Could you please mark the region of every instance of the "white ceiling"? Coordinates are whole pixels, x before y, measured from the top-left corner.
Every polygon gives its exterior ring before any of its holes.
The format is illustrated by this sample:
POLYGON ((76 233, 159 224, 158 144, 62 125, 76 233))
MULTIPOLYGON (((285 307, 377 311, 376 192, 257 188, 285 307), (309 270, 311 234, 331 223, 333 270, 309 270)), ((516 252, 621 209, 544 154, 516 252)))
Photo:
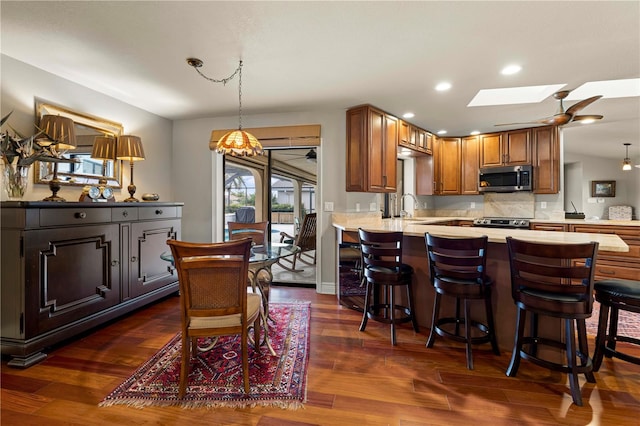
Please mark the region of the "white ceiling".
MULTIPOLYGON (((243 115, 343 108, 368 102, 397 116, 409 110, 416 114, 411 122, 434 132, 445 128, 451 136, 468 135, 471 131, 494 132, 496 123, 523 122, 553 115, 558 104, 552 97, 535 104, 467 108, 469 102, 480 89, 564 83, 569 90, 589 81, 640 78, 640 2, 479 2, 338 2, 88 1, 0 2, 2 53, 169 119, 237 115, 237 80, 225 85, 208 83, 184 62, 188 56, 204 60, 203 74, 219 79, 231 75, 241 57, 243 61, 243 115), (518 63, 524 68, 518 75, 502 76, 499 69, 510 63, 518 63), (454 85, 448 93, 435 92, 434 86, 445 79, 454 85)), ((622 160, 625 142, 632 142, 631 155, 640 163, 640 97, 599 100, 583 110, 581 114, 603 114, 605 119, 591 125, 572 124, 565 126, 566 149, 622 160)), ((251 128, 250 116, 242 124, 251 128)))

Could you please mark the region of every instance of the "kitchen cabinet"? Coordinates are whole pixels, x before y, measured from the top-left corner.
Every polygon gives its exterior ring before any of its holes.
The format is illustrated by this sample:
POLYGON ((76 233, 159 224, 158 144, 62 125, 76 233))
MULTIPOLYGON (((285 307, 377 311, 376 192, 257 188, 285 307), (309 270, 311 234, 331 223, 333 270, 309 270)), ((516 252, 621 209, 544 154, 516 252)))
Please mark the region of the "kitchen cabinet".
POLYGON ((434 159, 439 165, 439 178, 436 174, 436 181, 438 184, 436 193, 442 195, 459 195, 461 190, 461 138, 438 138, 439 142, 439 156, 434 159))
POLYGON ((380 110, 368 105, 348 109, 347 114, 347 144, 346 192, 375 192, 379 193, 390 192, 395 192, 397 187, 396 164, 398 137, 398 119, 380 110))
POLYGON ((629 252, 618 252, 598 251, 595 269, 595 279, 624 279, 640 281, 640 227, 632 226, 620 226, 581 224, 572 224, 569 229, 573 232, 617 234, 629 247, 629 252))
POLYGON ((1 326, 2 354, 11 356, 10 366, 27 367, 46 358, 45 349, 158 299, 178 291, 177 275, 173 266, 159 258, 162 252, 169 250, 165 240, 180 237, 182 203, 80 203, 4 202, 0 211, 2 215, 1 326))
POLYGON ((558 232, 569 232, 569 224, 551 223, 534 223, 536 222, 530 224, 530 229, 533 230, 551 231, 558 232))
POLYGON ((531 164, 531 154, 530 129, 517 130, 499 133, 482 135, 480 137, 480 167, 510 166, 531 164))
POLYGON ((532 163, 533 167, 533 192, 537 194, 557 194, 560 190, 560 153, 558 131, 558 126, 546 126, 537 128, 531 129, 533 142, 533 159, 532 163))
POLYGON ((417 156, 415 159, 416 183, 416 195, 434 195, 435 185, 434 180, 435 166, 434 159, 435 155, 424 155, 422 156, 417 156))
POLYGON ((461 140, 461 189, 460 193, 463 195, 470 195, 479 194, 478 188, 479 184, 479 136, 469 136, 461 140))
POLYGON ((415 151, 419 153, 432 154, 433 134, 427 131, 402 120, 398 120, 399 135, 398 136, 398 145, 415 151))

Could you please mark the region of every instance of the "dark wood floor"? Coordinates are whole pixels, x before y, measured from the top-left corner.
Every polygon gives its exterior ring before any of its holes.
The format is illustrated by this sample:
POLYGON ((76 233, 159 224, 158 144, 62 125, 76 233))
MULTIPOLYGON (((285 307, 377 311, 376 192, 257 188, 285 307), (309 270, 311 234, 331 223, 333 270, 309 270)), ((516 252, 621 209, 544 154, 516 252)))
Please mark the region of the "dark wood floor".
POLYGON ((459 425, 640 425, 640 367, 620 360, 605 360, 594 385, 581 381, 585 407, 572 405, 565 376, 545 370, 523 361, 517 378, 507 378, 505 373, 510 353, 494 356, 486 344, 475 350, 475 371, 466 370, 464 350, 457 344, 439 340, 433 349, 425 349, 427 329, 415 334, 408 325, 398 332, 398 347, 390 347, 388 326, 370 321, 366 332, 359 332, 360 313, 336 305, 335 296, 317 295, 313 289, 276 287, 271 292, 272 301, 308 300, 312 301, 311 350, 308 377, 308 402, 303 409, 293 411, 278 408, 220 409, 185 409, 174 407, 137 409, 124 406, 98 407, 98 403, 140 365, 165 344, 179 329, 178 297, 172 297, 53 350, 44 362, 24 370, 9 368, 3 361, 1 381, 1 425, 186 425, 199 424, 222 425, 459 425))

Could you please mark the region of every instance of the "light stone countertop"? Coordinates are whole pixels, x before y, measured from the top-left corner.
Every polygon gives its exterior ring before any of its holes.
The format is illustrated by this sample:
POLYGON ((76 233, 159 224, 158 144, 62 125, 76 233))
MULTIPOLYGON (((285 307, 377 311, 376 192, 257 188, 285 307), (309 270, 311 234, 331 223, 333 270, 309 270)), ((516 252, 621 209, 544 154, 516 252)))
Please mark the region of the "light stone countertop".
POLYGON ((545 219, 530 219, 530 223, 548 223, 571 224, 588 225, 592 225, 619 226, 633 226, 640 227, 640 220, 605 220, 583 219, 563 219, 559 220, 545 219))
MULTIPOLYGON (((357 232, 360 227, 372 231, 400 231, 409 236, 423 237, 426 232, 439 236, 450 237, 476 237, 487 235, 489 242, 498 243, 505 243, 507 236, 532 242, 549 243, 581 243, 595 241, 599 242, 599 250, 603 250, 615 252, 629 252, 629 247, 618 235, 610 234, 584 233, 495 228, 477 227, 466 227, 439 225, 431 224, 451 220, 468 220, 472 218, 450 217, 417 217, 409 219, 382 219, 378 216, 339 214, 333 214, 333 226, 340 230, 357 232)), ((623 223, 636 221, 598 221, 598 225, 604 222, 614 222, 619 225, 623 223)), ((568 220, 564 222, 550 221, 545 222, 556 223, 569 223, 568 220)), ((577 223, 586 223, 585 221, 573 220, 577 223)))

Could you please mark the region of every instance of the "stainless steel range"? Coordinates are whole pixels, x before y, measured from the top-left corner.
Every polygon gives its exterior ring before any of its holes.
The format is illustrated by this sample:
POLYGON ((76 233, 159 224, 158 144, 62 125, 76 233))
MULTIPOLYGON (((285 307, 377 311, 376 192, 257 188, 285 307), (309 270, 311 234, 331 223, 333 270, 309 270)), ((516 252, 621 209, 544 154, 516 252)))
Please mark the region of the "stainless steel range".
POLYGON ((473 226, 478 227, 488 227, 505 228, 524 229, 528 229, 530 224, 529 219, 517 218, 478 218, 473 220, 473 226))

